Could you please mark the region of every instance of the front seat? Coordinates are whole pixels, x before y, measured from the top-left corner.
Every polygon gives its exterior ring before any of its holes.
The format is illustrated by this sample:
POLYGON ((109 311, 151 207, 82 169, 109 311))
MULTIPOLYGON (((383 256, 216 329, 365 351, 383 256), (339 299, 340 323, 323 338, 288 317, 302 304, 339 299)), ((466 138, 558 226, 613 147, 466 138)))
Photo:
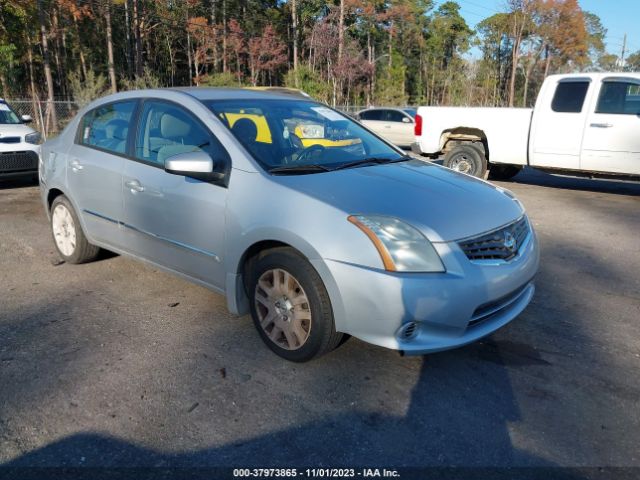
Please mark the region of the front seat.
POLYGON ((256 157, 270 165, 272 164, 272 151, 269 145, 256 140, 258 132, 257 125, 253 120, 246 118, 240 118, 235 122, 231 128, 232 132, 241 143, 256 157))
POLYGON ((169 143, 160 147, 157 154, 157 163, 164 164, 166 159, 177 154, 202 150, 196 145, 190 145, 191 124, 176 116, 169 113, 164 113, 161 118, 160 123, 160 132, 163 139, 169 143))

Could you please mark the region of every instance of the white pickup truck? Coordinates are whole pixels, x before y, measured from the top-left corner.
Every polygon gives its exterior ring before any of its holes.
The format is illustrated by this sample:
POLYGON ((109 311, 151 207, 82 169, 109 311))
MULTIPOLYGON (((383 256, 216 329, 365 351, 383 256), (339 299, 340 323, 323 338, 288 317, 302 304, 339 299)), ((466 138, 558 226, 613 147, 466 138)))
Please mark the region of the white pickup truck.
POLYGON ((489 172, 490 178, 507 179, 515 175, 526 165, 556 173, 614 178, 640 176, 640 73, 589 73, 581 74, 554 75, 546 78, 539 93, 534 109, 516 108, 431 107, 418 107, 415 124, 416 143, 411 146, 414 153, 434 158, 444 154, 444 166, 482 178, 489 172))

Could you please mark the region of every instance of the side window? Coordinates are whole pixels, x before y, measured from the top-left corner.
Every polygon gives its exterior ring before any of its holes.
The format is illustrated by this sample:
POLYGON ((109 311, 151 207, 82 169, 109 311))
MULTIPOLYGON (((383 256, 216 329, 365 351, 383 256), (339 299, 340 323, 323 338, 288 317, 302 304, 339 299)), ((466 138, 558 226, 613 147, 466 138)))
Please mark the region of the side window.
POLYGON ((86 114, 83 118, 80 125, 81 130, 80 139, 80 144, 87 146, 100 148, 115 153, 124 154, 126 150, 127 139, 129 127, 136 104, 136 101, 128 101, 110 104, 99 107, 86 114))
POLYGON ((154 163, 163 166, 167 158, 182 153, 198 151, 205 151, 214 159, 226 158, 226 153, 223 148, 208 130, 189 113, 179 106, 170 103, 157 101, 146 101, 141 114, 136 138, 135 157, 146 162, 154 163))
POLYGON ((552 102, 552 110, 556 112, 571 113, 580 113, 582 110, 584 102, 589 86, 589 82, 581 81, 576 81, 574 82, 562 82, 558 83, 552 102))
POLYGON ((401 112, 393 110, 387 110, 386 113, 386 119, 387 121, 396 122, 402 122, 405 117, 401 112))
POLYGON ((382 112, 381 110, 369 110, 362 112, 360 115, 360 119, 363 120, 382 120, 381 116, 382 112))
POLYGON ((596 108, 595 113, 636 115, 640 115, 640 84, 615 81, 606 81, 602 84, 596 108))

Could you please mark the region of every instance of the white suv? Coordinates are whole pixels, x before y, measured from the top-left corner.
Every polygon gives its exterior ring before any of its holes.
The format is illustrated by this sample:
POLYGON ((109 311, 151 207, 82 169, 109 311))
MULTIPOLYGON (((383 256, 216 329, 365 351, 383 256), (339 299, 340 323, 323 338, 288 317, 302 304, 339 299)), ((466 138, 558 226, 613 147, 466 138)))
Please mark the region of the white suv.
POLYGON ((0 178, 27 175, 37 175, 40 150, 41 134, 27 125, 31 120, 30 116, 20 116, 0 97, 0 178))

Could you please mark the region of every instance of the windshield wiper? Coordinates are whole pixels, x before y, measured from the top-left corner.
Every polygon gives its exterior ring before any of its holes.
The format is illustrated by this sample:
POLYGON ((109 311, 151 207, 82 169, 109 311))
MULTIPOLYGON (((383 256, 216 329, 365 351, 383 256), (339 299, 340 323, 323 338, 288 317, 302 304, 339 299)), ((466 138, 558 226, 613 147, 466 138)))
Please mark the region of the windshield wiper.
POLYGON ((395 159, 384 158, 378 157, 371 157, 362 159, 355 161, 350 162, 337 166, 332 170, 338 170, 351 168, 359 166, 393 163, 411 160, 413 158, 408 155, 405 155, 395 159))
POLYGON ((310 164, 308 165, 290 165, 275 167, 268 170, 269 173, 283 175, 294 174, 304 174, 322 172, 327 172, 332 170, 325 166, 318 164, 310 164))

